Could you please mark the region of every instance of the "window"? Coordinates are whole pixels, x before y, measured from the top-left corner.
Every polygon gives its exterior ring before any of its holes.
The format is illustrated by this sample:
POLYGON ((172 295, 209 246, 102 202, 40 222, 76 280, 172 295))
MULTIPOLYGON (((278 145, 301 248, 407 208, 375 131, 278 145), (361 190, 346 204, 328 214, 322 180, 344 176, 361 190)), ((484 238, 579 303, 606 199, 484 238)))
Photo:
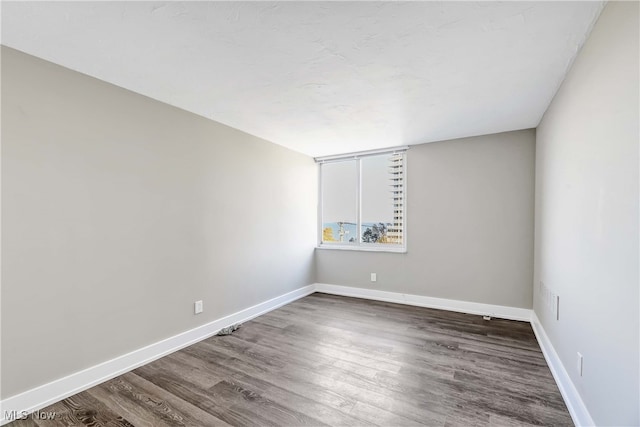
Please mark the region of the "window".
POLYGON ((324 247, 373 250, 405 251, 405 217, 404 213, 405 191, 405 147, 391 151, 363 153, 345 156, 315 159, 320 165, 320 246, 324 247))

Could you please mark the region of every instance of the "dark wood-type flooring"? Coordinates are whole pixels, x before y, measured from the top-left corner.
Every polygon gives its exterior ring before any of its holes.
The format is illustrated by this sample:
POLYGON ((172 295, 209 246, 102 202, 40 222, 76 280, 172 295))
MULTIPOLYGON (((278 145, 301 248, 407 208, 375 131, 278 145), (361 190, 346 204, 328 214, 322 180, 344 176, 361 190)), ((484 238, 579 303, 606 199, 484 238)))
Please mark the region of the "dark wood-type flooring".
POLYGON ((313 425, 384 426, 573 425, 567 410, 528 323, 494 319, 486 322, 479 316, 315 293, 246 323, 230 336, 210 338, 45 408, 43 412, 56 411, 56 421, 28 420, 14 422, 14 426, 31 425, 54 426, 85 425, 126 426, 223 425, 292 426, 313 425))

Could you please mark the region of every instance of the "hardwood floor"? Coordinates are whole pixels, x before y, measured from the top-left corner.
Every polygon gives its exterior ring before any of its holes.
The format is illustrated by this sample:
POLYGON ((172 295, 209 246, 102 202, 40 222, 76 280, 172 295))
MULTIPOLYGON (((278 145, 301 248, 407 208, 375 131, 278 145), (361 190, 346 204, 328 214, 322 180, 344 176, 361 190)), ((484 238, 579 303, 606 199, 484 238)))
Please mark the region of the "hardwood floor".
POLYGON ((320 294, 316 293, 246 323, 232 335, 210 338, 41 410, 57 412, 55 422, 32 419, 14 422, 12 426, 34 425, 49 426, 89 425, 93 426, 238 425, 278 426, 325 425, 373 425, 390 426, 573 425, 559 392, 528 323, 495 319, 487 322, 479 316, 320 294))

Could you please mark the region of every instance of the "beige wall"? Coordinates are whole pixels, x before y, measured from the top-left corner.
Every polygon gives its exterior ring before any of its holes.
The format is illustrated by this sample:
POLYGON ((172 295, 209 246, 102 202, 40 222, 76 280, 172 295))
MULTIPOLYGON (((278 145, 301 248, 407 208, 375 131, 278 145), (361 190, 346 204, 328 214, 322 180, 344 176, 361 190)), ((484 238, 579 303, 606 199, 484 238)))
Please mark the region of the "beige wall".
POLYGON ((412 146, 407 153, 408 170, 407 219, 408 233, 406 254, 316 249, 318 282, 435 297, 527 308, 532 306, 534 182, 535 131, 527 130, 412 146), (370 272, 377 272, 377 283, 370 282, 370 272))
POLYGON ((539 126, 537 134, 536 186, 535 311, 597 425, 640 425, 639 410, 639 283, 638 270, 639 168, 638 164, 639 124, 639 4, 635 2, 609 2, 539 126), (540 281, 560 296, 560 319, 556 320, 543 305, 538 287, 540 281), (583 354, 583 377, 579 376, 576 367, 578 351, 583 354))
POLYGON ((316 237, 316 167, 312 159, 225 126, 7 48, 2 47, 2 397, 5 398, 309 284, 314 281, 313 250, 316 237), (205 313, 193 316, 193 302, 204 299, 205 313))

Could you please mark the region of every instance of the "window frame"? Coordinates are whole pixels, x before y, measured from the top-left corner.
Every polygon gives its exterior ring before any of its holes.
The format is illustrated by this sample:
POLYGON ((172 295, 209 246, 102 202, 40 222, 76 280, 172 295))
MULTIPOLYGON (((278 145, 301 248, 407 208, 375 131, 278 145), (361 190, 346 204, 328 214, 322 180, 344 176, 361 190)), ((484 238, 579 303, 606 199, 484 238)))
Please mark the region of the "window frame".
POLYGON ((317 249, 342 250, 380 252, 407 253, 407 247, 407 165, 407 154, 408 146, 361 152, 335 156, 320 157, 314 159, 318 165, 318 206, 317 249), (385 154, 398 154, 402 155, 403 174, 402 179, 402 244, 398 245, 371 243, 362 242, 362 175, 361 158, 385 154), (323 242, 323 211, 322 164, 337 162, 355 161, 357 174, 356 197, 356 242, 323 242))

